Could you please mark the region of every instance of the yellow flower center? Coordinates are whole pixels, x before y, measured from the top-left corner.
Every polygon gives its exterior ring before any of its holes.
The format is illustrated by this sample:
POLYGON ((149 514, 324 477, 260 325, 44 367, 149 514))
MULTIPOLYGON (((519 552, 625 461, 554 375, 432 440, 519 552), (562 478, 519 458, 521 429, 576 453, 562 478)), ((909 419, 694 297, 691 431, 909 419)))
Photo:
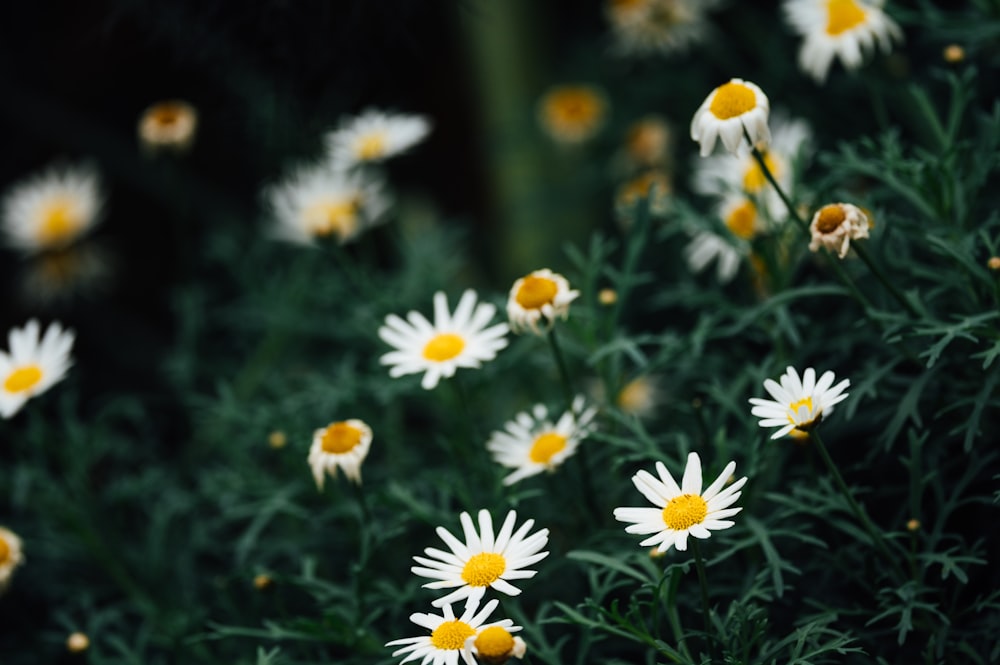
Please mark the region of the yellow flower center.
POLYGON ((384 156, 386 149, 386 143, 385 135, 381 132, 368 134, 360 138, 356 146, 356 151, 357 157, 361 160, 373 160, 384 156))
POLYGON ((438 626, 431 634, 431 644, 436 648, 442 650, 458 650, 463 648, 466 639, 476 634, 475 630, 467 624, 457 619, 453 620, 447 621, 438 626))
POLYGON ((754 205, 750 200, 746 200, 738 206, 733 209, 725 219, 725 225, 733 234, 742 239, 751 239, 754 235, 755 229, 756 209, 754 205))
POLYGON ((472 556, 464 566, 461 576, 466 583, 474 587, 483 587, 488 586, 498 579, 506 568, 506 560, 501 554, 484 552, 472 556))
POLYGON ((828 0, 827 6, 828 16, 826 31, 831 36, 839 35, 865 22, 867 13, 853 0, 828 0))
POLYGON ((361 442, 363 435, 362 431, 346 422, 336 422, 327 427, 322 436, 321 445, 324 452, 334 454, 340 454, 345 453, 351 450, 361 442))
MULTIPOLYGON (((802 406, 806 407, 809 414, 811 415, 813 411, 813 402, 811 397, 806 397, 790 404, 789 408, 792 413, 797 415, 799 410, 802 406)), ((787 418, 791 424, 796 422, 790 414, 787 418)), ((804 425, 806 423, 799 423, 804 425)))
POLYGON ((47 246, 65 244, 76 236, 82 224, 82 220, 74 212, 72 204, 68 201, 55 201, 47 206, 43 214, 43 218, 38 230, 38 240, 40 245, 47 246))
POLYGON ((314 204, 306 208, 303 214, 306 220, 308 229, 316 236, 328 236, 334 234, 343 239, 352 236, 358 225, 358 213, 360 201, 356 198, 337 201, 325 201, 314 204))
POLYGON ((568 128, 572 129, 589 128, 594 125, 602 112, 602 103, 600 97, 590 90, 583 88, 569 88, 556 91, 550 94, 545 106, 547 114, 554 125, 560 128, 568 128))
POLYGON ((539 309, 546 304, 552 303, 558 291, 556 282, 548 278, 529 275, 525 277, 515 296, 516 301, 523 309, 539 309))
POLYGON ((0 566, 7 562, 10 557, 10 547, 5 539, 0 535, 0 566))
POLYGON ((449 360, 459 355, 465 347, 465 341, 461 336, 453 333, 440 333, 430 340, 423 349, 423 358, 436 362, 441 362, 449 360))
POLYGON ((707 514, 707 503, 700 495, 692 494, 684 494, 671 499, 662 511, 662 518, 668 528, 679 531, 700 523, 704 520, 707 514))
POLYGON ((753 109, 756 105, 756 96, 753 91, 745 85, 731 81, 717 88, 709 109, 716 118, 723 120, 739 116, 753 109))
POLYGON ((817 229, 822 233, 832 233, 846 218, 846 214, 843 209, 839 204, 829 204, 820 209, 817 220, 817 229))
POLYGON ((179 122, 182 111, 177 105, 169 104, 164 104, 155 108, 150 115, 150 117, 154 124, 164 127, 170 127, 179 122))
POLYGON ((563 450, 566 446, 567 438, 555 432, 549 432, 540 435, 535 440, 532 445, 529 453, 529 457, 533 462, 541 464, 548 464, 553 456, 563 450))
POLYGON ((5 391, 11 393, 17 393, 29 390, 39 383, 42 379, 43 373, 39 366, 33 364, 20 367, 16 369, 8 375, 3 384, 5 391))
POLYGON ((618 405, 624 412, 635 414, 646 410, 652 403, 654 396, 654 388, 648 379, 641 377, 626 384, 619 393, 617 400, 618 405))
MULTIPOLYGON (((750 165, 744 173, 743 184, 744 191, 748 193, 755 193, 760 191, 765 188, 768 184, 766 177, 758 162, 754 159, 750 165)), ((779 177, 779 168, 777 163, 769 153, 764 153, 764 162, 767 168, 776 179, 779 177)))
POLYGON ((502 658, 511 652, 514 647, 514 640, 510 633, 505 629, 499 626, 492 626, 481 631, 474 642, 474 645, 479 655, 486 659, 490 659, 494 660, 502 658))

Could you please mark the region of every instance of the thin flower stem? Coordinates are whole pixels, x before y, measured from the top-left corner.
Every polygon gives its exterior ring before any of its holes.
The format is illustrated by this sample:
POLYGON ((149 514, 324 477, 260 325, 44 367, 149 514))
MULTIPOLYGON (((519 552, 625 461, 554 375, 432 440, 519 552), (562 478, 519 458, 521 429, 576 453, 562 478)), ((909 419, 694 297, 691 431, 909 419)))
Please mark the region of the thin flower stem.
POLYGON ((876 277, 887 289, 911 316, 915 318, 920 318, 920 314, 916 309, 887 277, 869 255, 866 249, 860 243, 854 243, 852 246, 855 252, 862 260, 876 277))
POLYGON ((547 336, 550 345, 560 377, 566 403, 566 407, 568 411, 572 411, 573 407, 574 393, 566 364, 559 344, 555 327, 548 329, 547 336))
POLYGON ((714 653, 714 638, 712 634, 712 626, 708 593, 707 581, 703 557, 700 551, 700 546, 697 540, 692 537, 690 540, 694 555, 696 568, 699 581, 702 610, 704 622, 705 638, 709 648, 708 649, 710 653, 714 653))

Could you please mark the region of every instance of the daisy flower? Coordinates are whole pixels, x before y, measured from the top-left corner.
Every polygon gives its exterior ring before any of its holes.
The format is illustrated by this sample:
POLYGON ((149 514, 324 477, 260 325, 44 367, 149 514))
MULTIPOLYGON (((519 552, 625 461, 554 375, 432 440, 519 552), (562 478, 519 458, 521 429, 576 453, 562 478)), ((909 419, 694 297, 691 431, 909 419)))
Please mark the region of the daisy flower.
POLYGON ((0 590, 4 589, 9 583, 15 569, 23 562, 22 543, 21 539, 15 534, 4 527, 0 527, 0 590))
POLYGON ((83 236, 98 222, 103 203, 103 196, 96 170, 86 166, 63 168, 53 168, 11 187, 2 202, 2 231, 8 245, 27 254, 64 248, 83 236))
POLYGON ((641 375, 624 384, 615 400, 616 406, 624 412, 628 414, 643 418, 651 416, 656 408, 663 400, 663 389, 658 378, 648 375, 641 375))
POLYGON ((460 617, 456 617, 450 604, 443 605, 443 615, 415 613, 410 616, 411 622, 431 632, 430 634, 390 641, 385 646, 405 645, 392 653, 392 656, 408 654, 400 663, 420 659, 422 665, 457 665, 459 656, 469 665, 476 665, 476 660, 472 654, 472 647, 480 634, 493 627, 502 628, 509 632, 517 632, 521 630, 521 626, 514 626, 510 618, 488 623, 484 623, 500 602, 494 598, 479 609, 479 598, 470 598, 466 604, 463 613, 460 617))
POLYGON ((493 432, 486 446, 498 464, 515 470, 503 479, 503 485, 511 485, 525 478, 547 471, 552 471, 575 453, 580 444, 595 428, 593 421, 598 409, 593 407, 584 409, 584 398, 578 395, 573 402, 571 410, 562 414, 556 423, 549 419, 547 407, 538 404, 529 412, 521 412, 504 426, 504 430, 493 432))
POLYGON ((759 217, 757 209, 752 200, 739 196, 724 201, 720 210, 720 217, 732 237, 724 237, 708 230, 698 231, 684 251, 684 256, 689 268, 696 273, 701 272, 711 261, 716 260, 716 275, 719 283, 728 283, 737 274, 742 257, 749 254, 749 241, 757 232, 759 224, 759 217))
POLYGON ((760 418, 759 425, 764 428, 775 427, 781 428, 770 437, 776 439, 797 429, 806 433, 832 411, 834 406, 849 395, 843 392, 851 383, 846 379, 834 386, 835 374, 831 371, 825 372, 817 382, 815 370, 811 367, 806 369, 801 379, 795 369, 789 366, 784 375, 780 377, 780 384, 771 379, 766 379, 763 386, 774 399, 768 400, 757 398, 749 398, 753 407, 751 414, 760 418))
POLYGON ((567 319, 570 303, 580 295, 579 291, 569 289, 569 282, 561 275, 546 268, 535 271, 515 281, 509 293, 507 304, 507 312, 511 330, 518 334, 530 329, 536 335, 542 334, 539 324, 545 329, 551 328, 556 318, 567 319))
POLYGON ((450 552, 434 548, 425 548, 426 557, 414 556, 414 560, 421 565, 410 568, 415 575, 435 579, 422 587, 433 589, 456 589, 431 603, 437 608, 467 598, 470 603, 480 601, 488 587, 510 596, 520 595, 521 591, 507 580, 527 579, 536 575, 537 571, 523 569, 545 558, 549 553, 542 550, 548 539, 548 529, 539 530, 528 536, 535 520, 529 519, 515 532, 516 511, 510 510, 495 537, 491 515, 486 509, 478 513, 479 529, 477 533, 470 515, 464 511, 460 516, 465 538, 464 544, 443 527, 437 527, 436 532, 449 547, 450 552))
POLYGON ((194 107, 186 102, 178 100, 169 100, 155 103, 144 110, 139 120, 137 130, 140 142, 144 149, 151 153, 160 150, 171 150, 182 152, 190 148, 195 136, 198 122, 198 114, 194 107))
POLYGON ((324 237, 334 237, 341 244, 346 243, 368 228, 380 222, 388 207, 388 201, 381 182, 370 175, 333 169, 326 164, 298 168, 282 181, 266 189, 264 193, 267 204, 276 221, 275 234, 285 241, 306 245, 324 237))
POLYGON ((858 207, 848 203, 836 203, 823 206, 814 214, 809 227, 811 238, 809 246, 810 251, 815 252, 822 246, 836 253, 841 260, 845 257, 850 247, 850 241, 869 237, 870 221, 868 215, 858 207))
POLYGON ((542 128, 552 139, 565 144, 579 144, 591 138, 602 128, 606 118, 608 102, 603 93, 595 87, 584 85, 563 85, 552 88, 542 96, 538 108, 538 117, 542 128))
POLYGON ((614 510, 614 517, 619 521, 631 523, 626 532, 651 536, 640 542, 640 547, 657 546, 661 553, 673 546, 679 551, 686 551, 688 535, 701 539, 710 538, 711 531, 731 528, 734 523, 725 519, 742 511, 741 507, 729 508, 741 495, 740 490, 748 478, 743 477, 722 489, 735 470, 735 462, 730 462, 712 484, 702 492, 702 468, 699 456, 692 451, 688 457, 681 484, 676 483, 663 463, 656 462, 657 478, 643 469, 632 477, 633 485, 657 508, 639 507, 619 507, 614 510))
POLYGON ((619 187, 617 191, 615 208, 618 220, 626 230, 631 225, 636 209, 636 203, 642 199, 649 198, 649 211, 652 216, 663 216, 669 211, 673 187, 671 179, 667 172, 660 170, 650 170, 629 180, 619 187))
POLYGON ((357 116, 345 119, 340 124, 339 128, 328 133, 325 138, 325 144, 331 161, 336 167, 347 168, 359 165, 378 162, 403 153, 426 138, 431 129, 431 124, 427 116, 393 113, 370 109, 357 116))
POLYGON ((480 631, 477 635, 467 638, 466 647, 476 658, 479 662, 488 665, 504 665, 512 656, 521 660, 526 652, 526 645, 521 637, 511 635, 511 631, 501 626, 491 626, 480 631))
POLYGON ((705 17, 706 12, 717 4, 714 0, 609 0, 606 4, 606 15, 612 30, 615 42, 614 49, 618 54, 639 56, 655 54, 667 55, 686 51, 695 44, 704 40, 708 32, 708 24, 705 17))
POLYGON ((372 439, 372 431, 366 423, 356 418, 344 421, 336 422, 315 431, 308 457, 308 462, 311 468, 318 489, 322 491, 326 472, 336 479, 338 466, 342 470, 347 478, 357 484, 361 485, 361 466, 369 451, 372 439))
POLYGON ((766 147, 770 140, 770 131, 768 125, 769 101, 761 89, 753 83, 735 78, 712 91, 693 116, 690 131, 691 138, 700 144, 702 157, 710 155, 715 147, 717 138, 721 139, 727 151, 736 154, 748 151, 745 133, 756 148, 766 147))
POLYGON ((430 323, 423 315, 415 311, 408 312, 406 321, 394 314, 387 316, 384 324, 378 331, 379 338, 396 349, 380 357, 380 364, 391 365, 390 374, 394 378, 409 374, 425 372, 420 386, 428 390, 433 389, 442 377, 450 378, 459 367, 478 368, 482 363, 493 359, 508 343, 505 336, 509 329, 505 323, 488 326, 496 312, 496 307, 490 303, 477 303, 477 294, 472 290, 465 290, 453 314, 449 314, 447 299, 442 291, 434 295, 434 324, 430 323))
POLYGON ((14 328, 9 333, 9 352, 0 351, 0 418, 9 418, 18 412, 29 399, 43 393, 63 377, 72 363, 70 353, 74 340, 74 334, 64 329, 55 321, 46 329, 44 336, 40 336, 40 326, 37 320, 32 319, 22 328, 14 328))
POLYGON ((856 69, 861 65, 866 53, 875 50, 876 44, 885 52, 890 52, 893 40, 901 40, 903 35, 900 27, 882 11, 883 0, 786 0, 783 7, 786 18, 796 32, 804 38, 798 57, 801 68, 820 83, 824 82, 835 55, 847 69, 856 69))
POLYGON ((662 167, 668 162, 672 138, 672 133, 668 124, 662 117, 653 115, 641 119, 633 123, 627 130, 622 152, 624 159, 632 169, 641 169, 662 167))

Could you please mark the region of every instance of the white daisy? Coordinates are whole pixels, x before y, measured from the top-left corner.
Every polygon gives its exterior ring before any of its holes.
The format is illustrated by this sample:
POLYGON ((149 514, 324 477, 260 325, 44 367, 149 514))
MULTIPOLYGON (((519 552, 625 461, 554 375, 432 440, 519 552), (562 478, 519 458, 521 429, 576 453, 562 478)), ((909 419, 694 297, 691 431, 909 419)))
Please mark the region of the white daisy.
POLYGON ((453 314, 449 314, 447 300, 443 291, 434 294, 434 321, 433 326, 420 312, 410 311, 405 321, 395 314, 390 314, 378 332, 380 338, 395 349, 379 358, 382 365, 391 365, 390 374, 393 378, 414 373, 425 372, 421 384, 424 389, 433 389, 442 377, 450 378, 459 367, 478 368, 484 362, 494 359, 497 353, 507 346, 508 324, 501 323, 487 327, 497 310, 492 303, 477 303, 477 294, 472 290, 465 290, 453 314))
POLYGON ((656 462, 658 479, 643 469, 632 477, 633 485, 657 508, 637 507, 620 507, 613 510, 616 520, 630 523, 625 532, 651 536, 640 542, 640 547, 657 546, 658 551, 663 552, 673 546, 679 551, 686 551, 688 535, 701 539, 710 538, 711 531, 731 528, 735 523, 725 519, 742 511, 741 507, 729 508, 741 495, 740 490, 748 479, 744 477, 723 488, 735 470, 735 462, 730 462, 714 482, 702 492, 702 468, 699 456, 692 451, 688 457, 681 484, 679 487, 662 462, 656 462))
POLYGON ((515 281, 508 295, 507 312, 512 332, 519 333, 529 329, 536 335, 542 334, 542 329, 551 328, 556 318, 567 319, 570 303, 580 295, 579 291, 570 289, 568 281, 561 275, 546 268, 535 271, 515 281))
POLYGON ((373 435, 369 426, 361 420, 351 419, 332 423, 328 427, 316 429, 308 457, 308 461, 318 489, 323 490, 325 473, 329 473, 335 479, 338 467, 342 470, 347 478, 357 484, 361 484, 361 466, 369 451, 373 435))
POLYGON ((186 151, 190 147, 194 140, 198 122, 197 110, 189 103, 178 100, 168 100, 155 103, 143 111, 138 123, 137 132, 142 147, 150 153, 162 150, 186 151))
POLYGON ((850 385, 850 381, 846 379, 834 386, 835 374, 831 371, 825 372, 817 382, 815 370, 811 367, 806 369, 801 379, 795 369, 789 366, 780 378, 780 384, 770 379, 765 380, 764 387, 774 400, 750 398, 750 403, 754 406, 751 413, 761 419, 759 423, 760 427, 777 427, 781 428, 770 438, 776 439, 797 429, 806 432, 832 411, 834 406, 849 395, 843 392, 850 385))
POLYGON ((770 131, 768 126, 769 100, 759 87, 750 82, 735 78, 712 91, 693 116, 690 131, 691 138, 700 144, 702 157, 710 155, 715 147, 717 138, 721 138, 726 150, 732 153, 748 152, 749 148, 744 133, 748 135, 754 146, 760 148, 766 147, 770 140, 770 131))
POLYGON ((414 556, 414 560, 421 565, 412 567, 411 571, 416 575, 435 579, 422 587, 432 589, 456 589, 431 603, 438 608, 468 597, 468 602, 479 602, 488 587, 511 596, 519 595, 521 590, 511 584, 508 580, 527 579, 536 575, 537 571, 523 569, 547 557, 548 551, 542 551, 548 540, 548 529, 539 530, 528 536, 535 520, 529 519, 515 531, 516 511, 510 510, 495 537, 490 512, 482 509, 478 514, 479 530, 478 535, 470 515, 464 511, 460 516, 465 538, 464 544, 443 527, 437 527, 436 532, 449 547, 450 552, 434 548, 427 548, 423 551, 428 557, 414 556))
POLYGON ((730 232, 730 237, 724 237, 711 231, 704 230, 696 232, 692 240, 684 251, 684 257, 690 269, 696 273, 702 271, 712 260, 716 260, 716 270, 718 283, 728 283, 737 273, 742 259, 750 253, 749 241, 757 232, 759 225, 759 215, 753 201, 742 196, 735 196, 723 201, 720 212, 723 223, 730 232))
POLYGON ((22 541, 15 533, 3 527, 0 527, 0 590, 4 589, 9 583, 14 571, 23 561, 22 541))
POLYGON ((479 612, 479 600, 471 597, 466 604, 463 613, 460 617, 456 617, 450 604, 443 605, 443 615, 415 613, 410 616, 411 622, 430 631, 429 635, 399 639, 388 642, 385 646, 406 645, 393 652, 392 656, 408 654, 400 663, 421 659, 421 665, 457 665, 459 656, 469 665, 476 665, 476 660, 472 653, 470 638, 476 638, 480 633, 493 627, 500 627, 510 632, 521 631, 521 626, 514 626, 510 618, 488 623, 484 623, 500 602, 495 599, 488 601, 479 612))
POLYGON ((369 174, 337 170, 326 165, 312 165, 298 168, 282 181, 265 189, 264 195, 268 206, 276 221, 275 233, 281 239, 300 244, 310 244, 321 237, 332 236, 342 244, 351 240, 363 231, 381 221, 389 205, 382 182, 369 174))
POLYGON ((543 130, 553 139, 564 144, 576 144, 583 143, 597 134, 604 125, 608 109, 608 101, 603 92, 593 86, 581 85, 561 85, 552 88, 543 95, 538 104, 538 120, 543 130))
POLYGON ((598 409, 591 407, 584 410, 584 398, 577 395, 572 405, 572 410, 562 414, 556 422, 549 419, 547 407, 541 404, 534 406, 531 412, 521 412, 505 425, 503 431, 494 431, 486 445, 496 463, 516 470, 504 478, 503 485, 509 485, 544 471, 552 471, 575 453, 580 444, 595 428, 593 421, 598 409))
POLYGON ((835 203, 823 206, 814 214, 809 227, 811 238, 809 246, 810 251, 815 252, 822 246, 831 251, 836 252, 839 258, 844 259, 850 247, 850 241, 869 237, 870 220, 868 215, 861 209, 851 204, 845 203, 835 203))
POLYGON ((835 55, 846 69, 856 69, 861 65, 866 53, 873 51, 877 44, 885 53, 891 50, 893 40, 902 40, 903 34, 899 26, 882 11, 883 0, 786 0, 783 7, 787 20, 804 39, 799 54, 800 67, 820 83, 824 82, 835 55))
POLYGON ((2 230, 8 245, 25 253, 31 253, 64 248, 85 234, 98 222, 103 203, 103 197, 97 172, 88 166, 60 168, 55 167, 11 187, 2 201, 2 230))
POLYGON ((427 117, 419 115, 401 114, 369 109, 359 115, 343 120, 337 130, 329 132, 324 139, 330 160, 337 168, 347 168, 362 164, 379 162, 402 153, 423 140, 431 131, 431 123, 427 117))
POLYGON ((615 42, 614 49, 618 54, 639 56, 655 54, 667 55, 687 51, 692 46, 704 40, 708 33, 707 11, 718 3, 714 0, 609 0, 606 4, 606 15, 611 26, 615 42))
POLYGON ((9 333, 9 352, 0 352, 0 417, 9 418, 18 412, 29 399, 43 393, 64 376, 72 363, 70 353, 74 340, 74 334, 54 322, 46 329, 44 336, 40 337, 40 326, 37 320, 32 319, 22 328, 12 328, 9 333))
POLYGON ((501 626, 492 626, 482 629, 476 636, 470 636, 466 641, 466 649, 470 651, 480 663, 487 665, 503 665, 512 657, 522 659, 526 652, 526 644, 521 637, 511 635, 511 631, 501 626))

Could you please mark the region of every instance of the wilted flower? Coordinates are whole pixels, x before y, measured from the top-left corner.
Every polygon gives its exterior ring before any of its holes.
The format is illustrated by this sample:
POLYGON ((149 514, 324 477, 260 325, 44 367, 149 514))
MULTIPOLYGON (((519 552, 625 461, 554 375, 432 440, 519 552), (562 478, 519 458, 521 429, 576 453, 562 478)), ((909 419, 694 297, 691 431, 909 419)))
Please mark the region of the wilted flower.
POLYGON ((325 473, 329 473, 332 477, 336 477, 338 467, 343 470, 348 479, 357 484, 361 484, 361 466, 369 451, 373 436, 371 428, 361 420, 352 419, 344 421, 331 423, 328 427, 316 429, 308 457, 308 461, 318 489, 323 490, 325 473))
POLYGON ((870 220, 867 214, 859 208, 851 204, 843 203, 836 203, 823 206, 814 214, 809 227, 811 238, 809 246, 810 251, 816 252, 821 246, 837 253, 838 257, 842 259, 846 256, 850 246, 850 241, 869 237, 870 220))
POLYGON ((197 130, 198 118, 196 109, 188 103, 180 100, 169 100, 156 103, 147 108, 140 117, 137 130, 141 144, 147 151, 168 150, 183 151, 188 149, 193 142, 197 130))
POLYGON ((686 51, 693 45, 704 40, 708 32, 708 26, 705 16, 706 12, 718 3, 714 0, 609 0, 606 4, 606 15, 613 31, 615 42, 615 50, 623 55, 641 55, 659 54, 666 55, 686 51))
POLYGON ((557 318, 567 319, 570 303, 580 295, 579 291, 570 289, 568 281, 561 275, 546 268, 535 271, 515 281, 509 293, 506 307, 511 329, 514 333, 520 333, 530 329, 535 334, 542 334, 543 329, 551 328, 557 318))
POLYGON ((769 102, 762 90, 755 84, 735 78, 713 90, 696 112, 691 123, 690 137, 701 145, 701 157, 710 156, 715 146, 717 137, 721 139, 727 151, 736 154, 748 150, 746 134, 754 147, 763 148, 770 142, 770 131, 768 126, 769 102))

